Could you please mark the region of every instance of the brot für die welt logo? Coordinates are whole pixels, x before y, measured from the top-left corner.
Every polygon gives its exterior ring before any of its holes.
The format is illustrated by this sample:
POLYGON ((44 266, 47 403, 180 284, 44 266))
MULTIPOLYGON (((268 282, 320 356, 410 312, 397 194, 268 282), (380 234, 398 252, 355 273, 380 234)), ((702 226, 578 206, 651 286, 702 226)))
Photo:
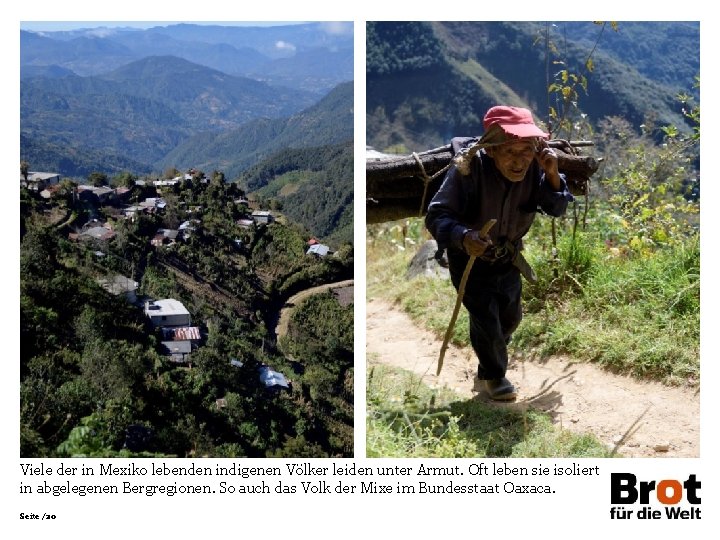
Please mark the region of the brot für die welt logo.
POLYGON ((695 474, 691 474, 684 480, 673 479, 651 480, 639 480, 634 473, 611 473, 611 500, 610 519, 701 519, 701 499, 699 494, 701 483, 695 474), (653 506, 658 504, 662 505, 662 510, 653 506))

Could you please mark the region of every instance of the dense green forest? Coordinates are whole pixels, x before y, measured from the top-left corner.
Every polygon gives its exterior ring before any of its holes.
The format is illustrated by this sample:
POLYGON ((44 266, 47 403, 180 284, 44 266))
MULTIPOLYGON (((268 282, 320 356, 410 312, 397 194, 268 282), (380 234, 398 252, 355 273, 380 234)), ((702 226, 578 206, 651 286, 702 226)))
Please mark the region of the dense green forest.
MULTIPOLYGON (((163 213, 143 214, 132 220, 122 219, 112 206, 101 206, 73 197, 73 184, 65 181, 64 188, 47 201, 24 189, 21 197, 21 456, 110 456, 157 455, 180 456, 347 456, 352 454, 352 374, 347 360, 352 358, 352 324, 336 325, 326 336, 322 320, 316 322, 321 333, 294 332, 288 346, 293 352, 291 361, 278 350, 273 338, 275 315, 289 296, 309 286, 352 278, 353 268, 352 246, 337 246, 336 257, 318 258, 305 255, 307 234, 288 221, 243 228, 235 223, 249 212, 247 205, 236 203, 244 194, 235 183, 225 183, 220 173, 205 185, 198 180, 202 175, 162 193, 167 205, 163 213), (160 332, 152 328, 138 303, 133 305, 97 285, 100 279, 119 273, 139 282, 139 299, 175 298, 184 304, 203 333, 201 345, 191 353, 190 364, 175 364, 162 352, 160 332), (67 238, 92 216, 108 222, 116 234, 107 244, 75 242, 67 238), (150 241, 160 227, 175 228, 186 219, 194 219, 191 237, 163 247, 152 247, 150 241), (259 380, 258 369, 265 365, 284 374, 291 381, 289 390, 267 389, 259 380)), ((342 308, 328 298, 298 309, 300 320, 331 313, 352 321, 352 306, 342 308)), ((155 188, 135 186, 131 196, 138 200, 155 195, 155 188)))

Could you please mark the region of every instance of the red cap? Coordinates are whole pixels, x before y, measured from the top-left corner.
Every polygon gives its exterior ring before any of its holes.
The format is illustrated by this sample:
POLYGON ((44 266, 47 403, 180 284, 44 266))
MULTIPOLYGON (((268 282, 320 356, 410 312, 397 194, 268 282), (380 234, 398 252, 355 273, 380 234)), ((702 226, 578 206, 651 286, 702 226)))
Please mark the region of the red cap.
POLYGON ((531 113, 528 109, 509 106, 494 106, 488 110, 483 120, 483 124, 486 132, 493 125, 498 125, 507 133, 519 138, 536 137, 548 138, 550 136, 538 128, 535 124, 531 113))

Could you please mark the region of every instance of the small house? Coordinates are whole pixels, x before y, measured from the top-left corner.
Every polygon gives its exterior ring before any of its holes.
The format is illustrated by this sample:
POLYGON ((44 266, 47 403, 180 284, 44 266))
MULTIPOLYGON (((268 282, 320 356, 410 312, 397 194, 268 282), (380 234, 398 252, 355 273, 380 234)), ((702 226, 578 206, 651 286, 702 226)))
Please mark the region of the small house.
POLYGON ((184 341, 197 342, 201 340, 200 327, 192 326, 190 327, 178 327, 164 328, 162 329, 163 339, 166 341, 184 341))
POLYGON ((168 179, 158 180, 153 181, 153 185, 156 187, 172 187, 178 185, 182 181, 182 177, 176 177, 172 179, 168 179))
POLYGON ((183 222, 178 228, 179 233, 183 240, 188 240, 192 235, 192 234, 196 229, 195 224, 200 223, 200 221, 196 219, 188 220, 183 222))
POLYGON ((76 235, 74 235, 76 239, 83 241, 102 243, 106 242, 115 237, 115 232, 107 225, 105 226, 97 226, 89 228, 76 235))
POLYGON ((106 203, 114 199, 116 193, 113 188, 106 186, 100 186, 98 187, 84 184, 78 186, 78 198, 83 201, 106 203))
POLYGON ((274 221, 274 217, 270 211, 263 211, 257 210, 252 213, 252 217, 255 223, 262 224, 269 224, 274 221))
POLYGON ((153 212, 156 210, 163 210, 167 204, 163 198, 147 198, 138 205, 149 212, 153 212))
POLYGON ((191 318, 189 312, 182 303, 174 299, 162 299, 154 301, 146 301, 144 310, 145 314, 150 319, 152 324, 157 327, 174 327, 191 326, 191 318))
POLYGON ((177 238, 179 231, 171 229, 158 229, 157 233, 151 240, 151 245, 156 247, 160 247, 166 244, 171 244, 175 242, 177 238))
POLYGON ((266 388, 282 388, 289 389, 289 383, 285 376, 267 366, 261 366, 259 369, 259 375, 260 381, 264 384, 266 388))
POLYGON ((59 183, 60 181, 60 175, 56 173, 44 172, 28 172, 27 181, 22 174, 20 177, 20 185, 34 191, 41 192, 48 186, 59 183))
POLYGON ((330 252, 330 248, 326 245, 317 243, 310 246, 306 253, 308 255, 312 254, 320 257, 324 257, 330 252))
POLYGON ((161 347, 166 356, 170 357, 171 361, 179 363, 185 363, 189 362, 189 358, 192 348, 192 343, 189 341, 161 341, 161 347))
POLYGON ((130 278, 117 274, 116 275, 99 279, 98 282, 100 286, 111 294, 118 296, 123 295, 128 302, 135 303, 137 299, 136 295, 136 291, 139 285, 138 283, 130 278))

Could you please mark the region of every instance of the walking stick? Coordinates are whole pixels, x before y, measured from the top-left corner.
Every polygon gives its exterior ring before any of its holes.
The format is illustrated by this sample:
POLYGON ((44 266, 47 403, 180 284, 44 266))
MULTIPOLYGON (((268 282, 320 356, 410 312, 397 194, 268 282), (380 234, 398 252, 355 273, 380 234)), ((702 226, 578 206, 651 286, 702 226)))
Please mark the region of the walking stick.
MULTIPOLYGON (((464 295, 466 284, 476 258, 476 256, 471 255, 467 263, 459 285, 457 298, 453 312, 445 334, 444 340, 440 352, 436 376, 439 376, 443 365, 444 358, 454 327, 464 295)), ((490 230, 496 223, 497 219, 491 219, 485 223, 479 232, 481 238, 486 236, 490 230)))

